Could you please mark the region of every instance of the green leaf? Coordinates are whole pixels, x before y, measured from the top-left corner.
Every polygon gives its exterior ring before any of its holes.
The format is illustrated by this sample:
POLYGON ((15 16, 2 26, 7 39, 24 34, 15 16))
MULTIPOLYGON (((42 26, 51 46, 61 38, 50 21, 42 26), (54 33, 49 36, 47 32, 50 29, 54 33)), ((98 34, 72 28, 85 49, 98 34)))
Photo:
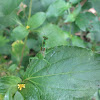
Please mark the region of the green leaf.
POLYGON ((9 2, 8 2, 5 0, 0 0, 0 25, 3 29, 4 28, 10 25, 15 25, 17 23, 18 19, 17 12, 15 10, 23 0, 9 0, 9 2))
POLYGON ((46 14, 43 12, 39 12, 37 13, 30 18, 27 23, 28 26, 30 26, 30 29, 34 29, 37 28, 43 24, 46 19, 46 14))
POLYGON ((3 17, 0 17, 0 23, 3 28, 7 27, 8 26, 18 24, 19 20, 17 15, 16 12, 12 12, 12 13, 3 17))
POLYGON ((13 39, 18 40, 22 40, 23 39, 28 35, 29 31, 23 26, 19 26, 17 27, 13 30, 13 31, 11 35, 13 39))
POLYGON ((0 93, 0 100, 3 100, 3 97, 0 93))
POLYGON ((69 37, 70 37, 70 35, 72 34, 72 35, 75 35, 75 33, 76 33, 80 31, 79 27, 75 23, 71 23, 71 24, 65 24, 62 27, 63 30, 69 32, 68 34, 69 34, 69 37), (70 31, 72 31, 70 32, 70 31), (70 34, 70 33, 72 33, 70 34))
POLYGON ((82 9, 83 11, 86 10, 90 10, 88 9, 92 8, 92 3, 88 1, 83 5, 82 9))
POLYGON ((63 46, 59 47, 53 48, 47 51, 47 56, 46 54, 45 60, 37 59, 32 59, 29 67, 26 72, 24 76, 24 79, 25 85, 31 86, 29 90, 29 88, 24 88, 26 89, 21 91, 25 99, 26 100, 30 100, 30 98, 37 100, 74 100, 74 98, 91 97, 97 91, 100 79, 100 74, 99 76, 100 70, 100 54, 95 54, 91 51, 86 49, 74 47, 63 46), (35 93, 30 95, 29 95, 28 92, 33 93, 35 93), (39 97, 37 93, 39 93, 40 96, 39 97), (33 89, 31 88, 33 85, 33 89), (25 91, 25 95, 24 93, 25 91), (34 95, 35 94, 37 95, 34 95))
POLYGON ((8 70, 11 72, 15 72, 18 66, 16 64, 12 64, 9 68, 8 70))
POLYGON ((81 5, 79 3, 78 7, 76 7, 74 11, 68 15, 65 21, 64 20, 65 23, 70 22, 74 22, 79 13, 80 13, 81 9, 81 5))
MULTIPOLYGON (((21 58, 22 52, 24 46, 24 42, 22 41, 15 41, 12 45, 12 54, 17 60, 19 62, 21 58)), ((27 55, 29 52, 29 48, 28 50, 27 46, 25 46, 24 51, 23 57, 27 55)))
MULTIPOLYGON (((16 77, 16 76, 8 76, 8 77, 2 77, 2 78, 0 78, 0 94, 2 94, 5 95, 5 98, 6 98, 6 95, 9 96, 9 93, 11 95, 13 93, 17 91, 17 84, 21 82, 21 79, 19 77, 16 77), (5 95, 6 92, 6 95, 5 95)), ((7 100, 9 100, 8 98, 7 100)), ((5 99, 6 100, 6 99, 5 99)), ((10 100, 11 100, 11 99, 10 100)))
POLYGON ((70 3, 66 3, 65 1, 61 0, 56 0, 55 2, 50 5, 48 9, 46 14, 48 18, 51 17, 56 17, 61 16, 64 12, 66 10, 71 7, 70 3))
POLYGON ((69 14, 64 22, 66 23, 70 22, 74 22, 75 20, 75 16, 73 14, 69 14))
POLYGON ((10 90, 12 89, 8 90, 4 97, 4 100, 12 100, 12 90, 10 90))
POLYGON ((39 37, 36 41, 36 39, 34 39, 31 38, 27 40, 27 47, 30 49, 34 49, 32 50, 39 51, 40 50, 40 46, 42 41, 39 37))
POLYGON ((86 31, 86 30, 89 26, 95 19, 95 15, 91 14, 93 13, 85 12, 87 13, 80 13, 77 17, 75 22, 76 24, 81 30, 86 31))
POLYGON ((48 38, 46 40, 45 47, 49 48, 62 45, 66 45, 67 43, 66 38, 67 40, 67 34, 63 31, 57 26, 52 24, 47 24, 47 25, 41 28, 39 32, 40 32, 40 35, 43 39, 43 37, 46 38, 44 37, 48 38))
MULTIPOLYGON (((81 98, 75 98, 72 100, 93 100, 89 97, 83 97, 81 98)), ((97 100, 97 99, 96 98, 96 100, 97 100)))
POLYGON ((74 4, 78 3, 83 0, 69 0, 69 3, 70 1, 73 5, 74 4))
POLYGON ((47 9, 50 5, 56 1, 57 0, 47 0, 49 1, 45 0, 42 0, 40 1, 42 5, 42 8, 44 8, 44 10, 48 10, 47 9))
POLYGON ((11 52, 11 46, 6 44, 6 45, 0 47, 0 54, 10 54, 11 52))
POLYGON ((75 17, 77 17, 80 12, 81 12, 81 7, 82 7, 79 3, 78 5, 72 13, 74 16, 75 17))
POLYGON ((24 99, 20 92, 17 91, 14 97, 14 100, 24 100, 24 99))
POLYGON ((100 0, 89 0, 92 4, 96 11, 100 14, 100 0))
POLYGON ((96 42, 100 42, 100 23, 97 19, 97 21, 94 21, 90 27, 90 31, 89 29, 90 33, 88 36, 91 40, 96 42))
MULTIPOLYGON (((38 12, 42 12, 41 11, 43 12, 46 11, 50 4, 51 4, 57 0, 32 0, 32 12, 31 10, 32 14, 32 15, 38 12)), ((29 13, 29 10, 30 0, 24 0, 23 2, 27 5, 27 9, 25 10, 28 16, 29 13)))
POLYGON ((86 47, 85 42, 80 38, 76 36, 72 36, 71 40, 72 42, 72 46, 76 46, 84 48, 86 47))
POLYGON ((6 37, 0 35, 0 48, 2 46, 6 46, 4 45, 8 42, 8 38, 7 40, 6 37))
POLYGON ((19 5, 23 0, 9 0, 9 2, 8 2, 5 0, 0 0, 0 17, 3 16, 8 15, 14 11, 19 5))
POLYGON ((31 82, 27 82, 27 84, 25 84, 25 89, 24 89, 20 91, 22 95, 24 98, 24 100, 40 100, 40 92, 31 82))

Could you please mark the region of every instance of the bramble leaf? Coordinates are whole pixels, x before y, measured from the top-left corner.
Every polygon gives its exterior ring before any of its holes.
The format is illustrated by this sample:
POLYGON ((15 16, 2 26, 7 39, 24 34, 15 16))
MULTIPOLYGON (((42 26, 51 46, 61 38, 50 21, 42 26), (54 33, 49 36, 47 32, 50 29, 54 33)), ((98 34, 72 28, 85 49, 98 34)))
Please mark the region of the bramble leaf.
POLYGON ((62 47, 58 47, 48 50, 48 52, 45 58, 45 60, 37 59, 32 58, 34 59, 31 62, 29 67, 26 72, 24 76, 24 81, 28 86, 30 83, 30 89, 26 88, 25 92, 23 89, 21 92, 25 99, 25 100, 29 100, 31 98, 37 100, 41 99, 44 100, 59 100, 57 99, 66 100, 73 100, 76 98, 89 97, 89 98, 97 91, 100 79, 99 77, 100 69, 100 64, 99 59, 100 61, 100 55, 98 54, 94 54, 92 51, 85 49, 74 47, 68 47, 60 46, 62 47), (31 96, 26 92, 31 91, 29 92, 33 93, 38 95, 31 95, 31 96), (34 92, 33 90, 34 88, 34 92))

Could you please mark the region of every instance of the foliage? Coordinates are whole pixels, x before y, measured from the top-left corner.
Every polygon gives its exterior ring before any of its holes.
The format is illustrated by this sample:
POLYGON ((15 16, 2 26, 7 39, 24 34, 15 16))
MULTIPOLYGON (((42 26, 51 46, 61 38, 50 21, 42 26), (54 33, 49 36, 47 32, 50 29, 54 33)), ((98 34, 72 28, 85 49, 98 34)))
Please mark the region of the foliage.
POLYGON ((100 74, 99 76, 100 70, 100 34, 100 0, 9 0, 9 3, 5 0, 0 0, 0 100, 99 100, 100 98, 100 74))

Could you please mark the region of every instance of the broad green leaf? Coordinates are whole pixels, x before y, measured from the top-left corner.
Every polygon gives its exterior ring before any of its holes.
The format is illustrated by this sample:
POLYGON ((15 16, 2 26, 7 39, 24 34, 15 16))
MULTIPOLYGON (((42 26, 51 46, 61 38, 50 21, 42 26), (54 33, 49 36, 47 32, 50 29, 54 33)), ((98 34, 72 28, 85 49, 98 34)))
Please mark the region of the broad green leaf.
POLYGON ((0 35, 0 48, 2 46, 6 46, 4 45, 8 42, 8 38, 7 40, 6 37, 0 35))
POLYGON ((100 70, 100 54, 95 54, 91 51, 86 49, 74 47, 63 46, 59 47, 53 48, 47 51, 47 56, 46 54, 45 60, 37 59, 35 59, 31 60, 31 62, 24 76, 23 82, 24 80, 25 84, 31 86, 29 90, 29 88, 24 88, 26 89, 21 91, 21 92, 25 99, 26 100, 49 100, 75 100, 75 98, 90 97, 97 91, 100 79, 100 74, 99 76, 100 70), (28 92, 33 93, 35 93, 30 95, 29 95, 28 92), (37 92, 38 92, 40 96, 38 96, 37 92), (33 85, 33 90, 32 88, 33 85), (30 99, 31 98, 33 99, 30 99))
POLYGON ((70 3, 66 3, 65 1, 61 0, 56 0, 55 2, 50 5, 46 13, 46 14, 48 18, 51 17, 56 17, 61 16, 64 12, 66 10, 71 7, 70 3))
POLYGON ((86 12, 88 13, 80 13, 77 17, 75 22, 76 24, 81 30, 86 31, 87 28, 91 26, 89 26, 95 19, 95 15, 92 14, 92 13, 86 12))
POLYGON ((46 14, 43 12, 39 12, 37 13, 30 18, 27 23, 28 26, 30 26, 30 29, 34 29, 37 28, 43 24, 46 19, 46 14))
POLYGON ((63 31, 57 26, 52 24, 49 24, 45 25, 45 26, 41 28, 39 32, 40 32, 40 35, 43 39, 43 37, 46 38, 44 37, 48 38, 46 40, 46 44, 44 45, 48 48, 49 48, 62 45, 66 45, 67 43, 66 38, 67 40, 67 34, 63 31))
POLYGON ((78 3, 83 0, 69 0, 69 3, 70 1, 73 5, 74 4, 78 3))
POLYGON ((20 92, 17 91, 14 97, 14 100, 24 100, 24 99, 20 92))
POLYGON ((18 40, 22 40, 23 39, 28 35, 29 31, 23 26, 19 26, 17 27, 13 30, 13 31, 11 35, 13 39, 18 40))
POLYGON ((8 2, 5 0, 0 0, 0 17, 2 15, 3 16, 8 15, 14 11, 19 5, 23 0, 9 0, 9 2, 8 2))
MULTIPOLYGON (((8 94, 10 94, 17 91, 17 84, 21 82, 21 79, 19 77, 16 77, 16 76, 8 76, 8 77, 2 77, 2 78, 0 78, 0 94, 2 94, 5 95, 6 92, 7 96, 9 96, 8 94)), ((7 100, 9 100, 8 98, 7 100)), ((6 98, 6 97, 5 97, 6 98)), ((5 99, 6 100, 6 99, 5 99)))

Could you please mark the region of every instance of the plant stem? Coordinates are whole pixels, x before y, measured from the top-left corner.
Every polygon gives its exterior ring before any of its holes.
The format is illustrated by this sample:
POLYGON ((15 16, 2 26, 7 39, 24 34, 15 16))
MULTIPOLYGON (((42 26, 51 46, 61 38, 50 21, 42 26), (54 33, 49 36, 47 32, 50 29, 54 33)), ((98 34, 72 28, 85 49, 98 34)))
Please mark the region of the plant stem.
MULTIPOLYGON (((70 38, 72 36, 71 31, 72 27, 72 23, 70 23, 70 30, 69 28, 70 38)), ((68 14, 72 13, 70 11, 70 7, 68 10, 68 14)))
POLYGON ((32 0, 30 0, 30 2, 29 13, 28 19, 30 19, 31 15, 32 5, 32 0))
MULTIPOLYGON (((25 48, 27 41, 28 36, 26 36, 24 41, 24 45, 22 51, 21 57, 18 67, 20 69, 21 64, 23 60, 23 56, 24 54, 25 48)), ((28 21, 30 19, 31 15, 32 4, 32 0, 30 0, 30 4, 29 11, 28 21)))

